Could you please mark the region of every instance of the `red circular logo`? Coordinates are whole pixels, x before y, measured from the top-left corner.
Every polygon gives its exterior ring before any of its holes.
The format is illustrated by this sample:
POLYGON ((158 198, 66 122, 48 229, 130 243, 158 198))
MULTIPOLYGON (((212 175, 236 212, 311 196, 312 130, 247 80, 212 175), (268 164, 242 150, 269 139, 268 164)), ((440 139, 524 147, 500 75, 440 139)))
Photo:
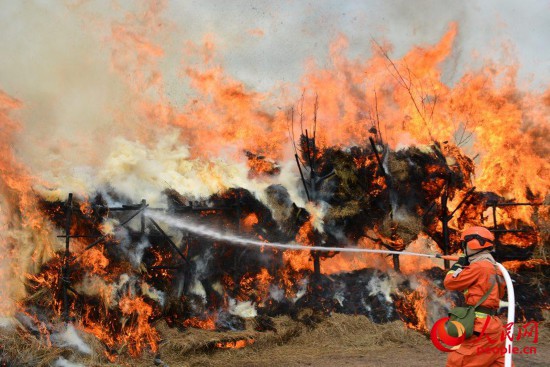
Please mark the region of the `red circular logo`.
POLYGON ((465 338, 463 325, 456 321, 448 321, 451 319, 448 317, 437 320, 434 324, 431 330, 430 335, 431 340, 435 347, 440 350, 444 352, 450 352, 459 348, 461 344, 465 338), (458 333, 458 337, 454 337, 449 334, 446 327, 447 326, 447 322, 452 323, 456 329, 458 333))

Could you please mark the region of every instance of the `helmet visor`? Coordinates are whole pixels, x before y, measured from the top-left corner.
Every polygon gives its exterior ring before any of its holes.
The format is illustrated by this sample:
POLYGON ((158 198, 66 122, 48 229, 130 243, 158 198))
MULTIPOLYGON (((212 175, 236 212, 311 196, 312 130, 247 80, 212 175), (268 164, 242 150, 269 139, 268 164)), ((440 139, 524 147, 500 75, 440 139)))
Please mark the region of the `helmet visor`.
POLYGON ((492 246, 493 245, 493 241, 483 237, 477 234, 472 234, 464 237, 464 244, 466 244, 472 240, 474 240, 474 239, 478 241, 481 247, 485 247, 486 243, 487 243, 491 244, 488 246, 492 246))

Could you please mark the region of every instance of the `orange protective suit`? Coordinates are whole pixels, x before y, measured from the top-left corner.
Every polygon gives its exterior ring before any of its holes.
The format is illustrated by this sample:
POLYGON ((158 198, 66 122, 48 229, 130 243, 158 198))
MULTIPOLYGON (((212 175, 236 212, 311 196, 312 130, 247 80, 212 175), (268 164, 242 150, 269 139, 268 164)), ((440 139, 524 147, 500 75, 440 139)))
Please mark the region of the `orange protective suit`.
MULTIPOLYGON (((505 348, 505 329, 499 318, 476 311, 474 330, 475 334, 463 342, 458 349, 449 353, 446 367, 477 367, 504 366, 504 354, 492 351, 488 352, 480 352, 479 348, 505 348)), ((444 281, 445 288, 464 292, 467 305, 475 305, 491 287, 492 278, 496 282, 488 298, 480 306, 496 310, 498 309, 500 299, 504 296, 505 286, 505 281, 500 270, 488 260, 481 260, 464 267, 448 271, 444 281)))

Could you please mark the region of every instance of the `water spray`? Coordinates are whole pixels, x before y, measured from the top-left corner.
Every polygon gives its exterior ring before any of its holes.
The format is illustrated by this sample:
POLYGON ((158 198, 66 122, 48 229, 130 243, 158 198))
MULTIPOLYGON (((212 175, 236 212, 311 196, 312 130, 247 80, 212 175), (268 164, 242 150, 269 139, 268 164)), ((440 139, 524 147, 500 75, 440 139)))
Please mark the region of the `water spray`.
POLYGON ((391 254, 409 256, 416 256, 432 258, 439 258, 452 261, 458 260, 457 256, 444 255, 438 254, 428 254, 405 251, 400 251, 376 249, 370 249, 354 247, 339 247, 317 246, 307 246, 291 243, 266 242, 230 234, 223 233, 204 225, 186 221, 162 213, 149 211, 145 214, 152 218, 163 222, 173 227, 185 230, 189 232, 197 234, 217 240, 232 243, 238 245, 259 247, 263 248, 267 247, 292 250, 305 251, 321 251, 334 252, 365 253, 391 254))
MULTIPOLYGON (((292 250, 305 251, 323 251, 357 253, 366 253, 393 254, 407 256, 415 256, 433 258, 438 258, 453 261, 458 261, 458 256, 452 255, 430 254, 419 253, 407 251, 398 251, 375 249, 370 249, 351 247, 303 246, 305 245, 271 242, 265 242, 247 238, 231 234, 225 234, 206 226, 176 218, 163 213, 147 211, 145 215, 163 222, 173 227, 185 230, 192 233, 218 240, 244 246, 267 247, 292 250)), ((513 336, 513 324, 515 317, 515 299, 512 280, 506 268, 498 262, 497 265, 503 274, 506 282, 508 298, 508 311, 507 322, 512 325, 510 332, 513 336)), ((512 342, 510 338, 506 338, 506 344, 505 367, 512 367, 512 342)))

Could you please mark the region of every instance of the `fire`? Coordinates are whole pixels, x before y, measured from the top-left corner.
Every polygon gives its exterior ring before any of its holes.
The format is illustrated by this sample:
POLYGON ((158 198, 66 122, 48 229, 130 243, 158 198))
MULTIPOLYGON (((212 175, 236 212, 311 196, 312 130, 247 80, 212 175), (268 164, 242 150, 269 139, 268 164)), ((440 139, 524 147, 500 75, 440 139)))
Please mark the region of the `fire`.
POLYGON ((431 280, 421 275, 419 275, 413 278, 413 287, 411 291, 407 291, 403 294, 403 298, 396 301, 398 312, 401 319, 406 323, 408 327, 424 332, 427 332, 431 326, 429 318, 435 316, 428 314, 430 308, 429 303, 437 299, 445 296, 446 292, 443 290, 434 286, 431 280))
POLYGON ((253 153, 247 152, 248 160, 247 164, 250 170, 249 175, 250 178, 260 177, 263 175, 272 175, 280 173, 280 169, 274 161, 266 159, 265 157, 261 156, 254 155, 253 153))
POLYGON ((183 323, 184 326, 189 327, 197 328, 207 330, 215 330, 216 328, 215 323, 215 319, 213 318, 200 319, 200 318, 193 317, 185 320, 183 323))
POLYGON ((520 261, 516 260, 512 261, 507 261, 503 262, 503 264, 506 268, 508 270, 512 272, 518 272, 522 269, 534 269, 539 266, 549 265, 550 263, 548 260, 540 259, 529 259, 531 260, 524 261, 520 261))
POLYGON ((157 352, 160 338, 157 331, 150 323, 150 319, 153 313, 153 308, 140 297, 123 296, 120 300, 118 304, 120 315, 118 315, 111 310, 93 309, 93 306, 86 306, 82 319, 82 326, 83 330, 92 334, 104 343, 108 348, 106 354, 112 361, 115 357, 109 350, 119 349, 124 347, 128 349, 128 353, 133 356, 138 356, 146 346, 153 352, 157 352), (96 321, 98 312, 103 318, 96 321))
POLYGON ((119 306, 124 316, 130 319, 130 326, 123 328, 122 337, 122 342, 128 345, 129 351, 130 354, 135 356, 141 353, 144 346, 149 346, 153 353, 158 351, 158 342, 160 338, 155 328, 148 322, 153 312, 152 307, 141 298, 136 298, 124 297, 119 302, 119 306))
POLYGON ((257 274, 256 278, 257 282, 256 289, 257 290, 259 299, 263 300, 267 298, 269 291, 270 285, 272 284, 274 277, 270 275, 267 269, 263 268, 259 274, 257 274))
POLYGON ((232 341, 224 342, 220 342, 216 343, 216 347, 222 349, 240 349, 245 347, 254 343, 256 341, 253 339, 249 338, 247 339, 243 339, 232 341))
POLYGON ((258 223, 258 219, 256 214, 255 213, 251 213, 241 221, 245 231, 250 232, 252 231, 254 225, 258 223))
POLYGON ((59 316, 61 313, 61 309, 62 305, 59 298, 59 293, 61 290, 61 280, 59 276, 59 271, 62 264, 62 259, 60 256, 56 256, 50 260, 50 264, 39 273, 34 275, 32 274, 26 274, 27 282, 26 282, 31 291, 30 297, 32 298, 38 295, 38 303, 46 307, 55 311, 59 316), (41 292, 44 292, 48 295, 42 299, 41 292))
POLYGON ((93 209, 90 202, 87 200, 85 201, 83 201, 80 205, 80 211, 85 215, 89 215, 93 213, 93 209))
MULTIPOLYGON (((282 254, 285 261, 290 267, 292 269, 296 271, 305 270, 311 270, 313 267, 310 254, 304 251, 286 251, 282 254)), ((314 244, 313 235, 314 237, 313 217, 311 217, 299 230, 295 238, 296 242, 302 245, 307 246, 311 246, 314 244)))
POLYGON ((109 260, 104 254, 102 248, 93 248, 83 253, 81 262, 84 268, 88 270, 90 274, 105 275, 106 273, 106 269, 109 264, 109 260))
MULTIPOLYGON (((96 337, 100 340, 111 350, 116 344, 116 338, 111 332, 113 324, 106 325, 93 321, 92 313, 93 313, 92 307, 86 307, 82 319, 82 327, 85 331, 90 333, 96 337)), ((107 356, 108 355, 109 351, 106 351, 107 356)), ((107 313, 106 317, 109 316, 107 313)))
MULTIPOLYGON (((389 260, 385 255, 374 256, 367 254, 339 253, 333 257, 323 260, 322 267, 323 273, 328 274, 343 272, 347 272, 371 267, 383 270, 387 270, 391 267, 389 260)), ((370 238, 365 236, 360 238, 357 245, 362 248, 380 249, 377 243, 370 238)))
POLYGON ((8 95, 0 89, 0 173, 0 229, 4 235, 0 239, 0 280, 4 286, 0 292, 0 316, 12 315, 15 309, 14 300, 21 299, 25 294, 23 278, 25 273, 29 270, 37 271, 41 263, 48 260, 53 254, 53 248, 55 241, 52 237, 51 225, 38 208, 38 199, 32 189, 33 184, 41 182, 38 178, 33 176, 23 164, 17 158, 12 148, 15 133, 20 130, 20 125, 10 117, 13 112, 23 106, 22 102, 8 95))

